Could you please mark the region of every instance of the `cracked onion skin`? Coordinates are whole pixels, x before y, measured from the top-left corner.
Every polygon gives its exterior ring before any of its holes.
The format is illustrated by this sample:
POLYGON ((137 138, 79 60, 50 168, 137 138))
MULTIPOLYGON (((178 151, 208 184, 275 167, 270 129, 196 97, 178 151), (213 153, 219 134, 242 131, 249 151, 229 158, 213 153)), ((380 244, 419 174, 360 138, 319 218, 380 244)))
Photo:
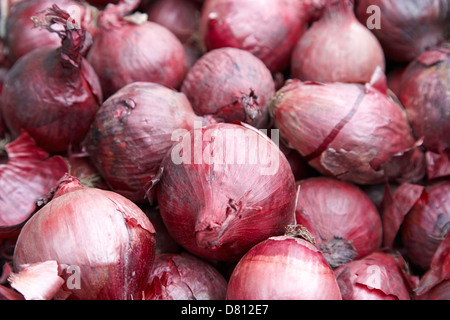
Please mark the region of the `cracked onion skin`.
MULTIPOLYGON (((21 265, 54 260, 61 266, 75 266, 79 268, 80 287, 71 289, 69 299, 92 300, 116 300, 139 299, 147 282, 155 251, 155 230, 146 216, 136 204, 114 192, 93 188, 83 187, 79 180, 67 174, 62 178, 53 198, 25 224, 17 240, 13 260, 16 271, 20 271, 21 265)), ((65 293, 71 288, 64 288, 65 293)))

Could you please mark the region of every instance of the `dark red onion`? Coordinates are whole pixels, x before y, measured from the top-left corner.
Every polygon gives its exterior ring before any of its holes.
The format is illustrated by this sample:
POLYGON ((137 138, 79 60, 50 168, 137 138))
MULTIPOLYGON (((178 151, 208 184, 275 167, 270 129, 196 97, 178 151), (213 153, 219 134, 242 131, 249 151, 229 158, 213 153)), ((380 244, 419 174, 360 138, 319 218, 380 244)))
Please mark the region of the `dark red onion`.
POLYGON ((123 0, 116 5, 110 5, 102 11, 98 18, 99 32, 87 57, 99 76, 105 97, 108 97, 127 84, 138 81, 158 83, 168 87, 179 88, 187 70, 186 55, 183 46, 176 36, 166 28, 161 25, 147 20, 147 15, 137 12, 130 14, 139 4, 138 0, 127 1, 123 0))
POLYGON ((57 186, 59 180, 68 170, 67 164, 63 158, 59 156, 49 156, 49 154, 37 146, 32 138, 24 131, 18 138, 6 145, 5 150, 5 154, 2 155, 0 150, 0 238, 11 237, 16 237, 26 220, 38 209, 37 200, 45 197, 53 188, 57 186))
POLYGON ((294 46, 298 39, 307 27, 307 18, 300 1, 292 0, 208 0, 203 3, 200 28, 201 38, 206 49, 210 50, 225 47, 231 47, 243 49, 252 53, 265 63, 269 70, 273 73, 282 72, 289 64, 289 60, 294 46))
POLYGON ((296 182, 299 189, 296 211, 296 223, 305 227, 315 239, 316 245, 321 251, 332 268, 337 268, 353 260, 362 258, 373 252, 381 246, 382 240, 382 227, 380 214, 368 196, 358 187, 352 184, 325 177, 315 177, 296 182))
POLYGON ((79 1, 69 0, 28 0, 26 1, 16 1, 11 7, 6 22, 5 42, 8 48, 9 58, 14 62, 21 57, 35 49, 48 45, 59 46, 61 41, 57 34, 45 32, 34 27, 33 22, 29 19, 40 12, 50 7, 54 4, 58 5, 62 9, 68 11, 73 14, 72 18, 78 19, 82 29, 87 30, 93 38, 97 35, 95 18, 96 10, 79 1))
POLYGON ((402 259, 391 254, 382 252, 375 252, 361 259, 350 262, 334 271, 341 291, 343 300, 411 300, 413 280, 408 279, 409 275, 404 270, 405 265, 402 259))
POLYGON ((319 250, 312 244, 305 240, 291 236, 280 236, 269 238, 254 246, 244 255, 235 268, 228 282, 227 295, 227 300, 342 300, 338 284, 331 268, 319 250))
POLYGON ((402 62, 409 62, 416 58, 422 53, 441 43, 450 37, 450 7, 447 0, 356 0, 356 12, 360 21, 364 24, 374 18, 378 19, 380 23, 379 27, 372 28, 372 32, 376 35, 383 47, 386 55, 389 59, 402 62))
POLYGON ((187 253, 182 253, 178 254, 162 254, 156 255, 152 270, 147 287, 144 294, 146 300, 224 300, 226 295, 227 285, 227 281, 219 271, 207 262, 187 253))
POLYGON ((362 85, 357 84, 335 83, 324 84, 312 82, 302 82, 296 79, 290 80, 279 90, 269 107, 275 125, 280 131, 280 135, 308 161, 310 165, 323 174, 362 185, 382 183, 387 179, 405 181, 418 181, 425 175, 425 163, 422 151, 418 147, 421 142, 414 139, 404 109, 387 95, 386 78, 379 68, 375 73, 370 84, 362 85))
POLYGON ((285 226, 293 222, 295 206, 295 182, 288 161, 275 143, 264 134, 252 127, 243 123, 237 124, 220 123, 202 127, 198 127, 188 132, 180 133, 180 140, 167 155, 162 164, 162 174, 157 185, 157 198, 162 218, 171 236, 188 251, 202 258, 223 261, 236 261, 254 245, 271 236, 283 234, 285 226))
POLYGON ((23 295, 22 295, 15 290, 9 287, 2 285, 0 285, 0 300, 24 300, 24 299, 23 295))
POLYGON ((248 123, 259 128, 268 126, 268 103, 275 93, 275 85, 271 73, 259 59, 247 51, 235 48, 219 48, 211 51, 202 56, 191 68, 182 84, 181 91, 186 94, 197 114, 204 115, 212 115, 219 121, 229 122, 240 121, 248 123))
POLYGON ((291 65, 292 76, 301 80, 329 82, 368 83, 377 67, 385 70, 385 60, 382 48, 375 36, 363 25, 356 19, 353 9, 353 4, 351 0, 332 0, 327 3, 323 16, 308 29, 296 44, 292 54, 291 65))
POLYGON ((43 12, 42 16, 34 18, 36 25, 58 34, 61 39, 61 47, 44 46, 29 53, 16 62, 8 72, 4 83, 2 95, 2 108, 4 120, 13 137, 18 137, 22 129, 27 131, 33 138, 39 146, 52 153, 66 151, 71 148, 76 148, 86 133, 102 100, 102 94, 98 78, 91 66, 83 57, 83 53, 87 48, 85 31, 67 25, 67 21, 70 17, 68 13, 55 6, 43 12), (64 27, 64 30, 56 30, 54 24, 64 27))
POLYGON ((145 202, 146 185, 152 180, 157 173, 163 158, 174 143, 172 136, 174 131, 183 129, 190 130, 194 125, 195 121, 203 121, 200 117, 195 114, 189 102, 184 94, 159 84, 147 82, 134 82, 120 89, 102 104, 86 137, 84 145, 93 163, 112 190, 117 192, 136 202, 145 202))
POLYGON ((386 76, 387 76, 387 80, 388 88, 394 93, 397 98, 400 97, 402 82, 402 77, 405 71, 405 67, 393 67, 393 68, 389 70, 386 76))
POLYGON ((61 277, 65 280, 61 290, 69 295, 68 299, 91 300, 89 299, 110 300, 140 299, 147 282, 151 266, 154 260, 155 230, 143 211, 132 202, 116 193, 99 189, 83 187, 79 180, 69 175, 62 178, 59 186, 52 200, 36 213, 23 227, 17 241, 14 253, 14 265, 16 273, 24 270, 24 265, 55 260, 60 268, 61 277))

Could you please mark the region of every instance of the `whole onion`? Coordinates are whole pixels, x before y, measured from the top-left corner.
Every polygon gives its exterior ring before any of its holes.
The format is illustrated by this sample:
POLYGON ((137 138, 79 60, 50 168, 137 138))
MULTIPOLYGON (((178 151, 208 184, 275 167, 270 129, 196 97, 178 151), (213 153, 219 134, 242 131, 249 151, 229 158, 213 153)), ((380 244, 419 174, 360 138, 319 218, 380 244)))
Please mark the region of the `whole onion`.
POLYGON ((37 200, 41 198, 46 198, 47 194, 56 186, 63 175, 68 172, 68 166, 64 159, 60 156, 51 156, 42 149, 38 147, 32 138, 24 131, 19 137, 5 146, 5 153, 0 152, 0 238, 13 238, 17 236, 26 220, 36 212, 38 208, 37 200))
POLYGON ((160 254, 156 255, 152 270, 147 287, 144 294, 146 300, 224 300, 226 295, 227 285, 227 281, 221 273, 209 263, 198 258, 190 254, 184 252, 177 254, 160 254))
POLYGON ((162 163, 162 173, 156 186, 158 203, 163 221, 174 240, 191 253, 205 259, 231 262, 239 260, 247 250, 261 241, 271 236, 283 234, 285 226, 293 222, 295 206, 295 181, 288 162, 275 143, 264 134, 252 127, 243 123, 239 124, 218 123, 179 132, 179 142, 175 144, 162 163))
POLYGON ((89 52, 87 58, 99 76, 104 96, 108 97, 127 84, 134 82, 155 82, 168 87, 179 88, 187 70, 186 55, 183 46, 176 36, 166 28, 161 25, 147 20, 147 15, 138 12, 130 14, 139 4, 139 0, 122 0, 116 5, 110 5, 102 11, 98 18, 99 31, 89 52))
POLYGON ((202 115, 212 115, 219 121, 229 122, 240 121, 248 123, 259 128, 268 126, 268 104, 275 93, 275 85, 271 73, 259 59, 247 51, 235 48, 219 48, 205 54, 192 66, 182 84, 181 91, 186 94, 196 113, 202 115))
POLYGON ((307 16, 302 7, 301 1, 291 0, 206 0, 202 8, 200 30, 202 42, 207 50, 228 47, 239 48, 250 52, 263 61, 272 73, 282 72, 289 64, 289 60, 294 46, 298 39, 307 27, 307 16))
POLYGON ((158 172, 161 161, 173 144, 172 135, 174 131, 184 129, 190 130, 194 125, 195 121, 203 121, 200 117, 195 114, 189 102, 184 94, 156 83, 144 82, 133 82, 120 89, 101 105, 83 144, 90 156, 92 162, 112 190, 121 194, 136 202, 145 202, 146 185, 151 181, 158 172))
POLYGON ((6 20, 5 42, 8 49, 9 58, 14 62, 26 54, 38 48, 49 45, 58 46, 62 43, 57 34, 40 30, 34 27, 31 17, 48 8, 55 4, 62 9, 68 11, 72 16, 78 22, 82 29, 87 30, 93 38, 96 36, 96 23, 95 18, 97 10, 79 1, 69 0, 29 0, 25 1, 16 1, 11 7, 6 20))
POLYGON ((408 62, 413 60, 426 51, 448 39, 450 35, 450 8, 448 0, 356 0, 356 13, 358 18, 362 23, 371 22, 375 18, 379 20, 379 26, 371 28, 383 47, 386 55, 389 59, 401 62, 408 62))
POLYGON ((109 300, 140 299, 147 282, 154 258, 155 232, 151 223, 143 212, 134 203, 114 192, 99 189, 83 187, 79 180, 67 174, 61 181, 52 200, 36 213, 23 227, 17 241, 14 253, 14 265, 16 273, 22 271, 25 265, 55 260, 61 269, 61 277, 65 280, 61 290, 70 295, 68 299, 91 300, 89 299, 109 300))
POLYGON ((86 133, 102 100, 102 94, 98 78, 91 66, 82 56, 88 45, 85 31, 67 24, 69 14, 56 6, 53 6, 34 19, 36 25, 58 34, 61 39, 60 47, 50 46, 43 46, 29 53, 16 62, 8 72, 4 81, 2 96, 2 110, 5 123, 14 138, 18 136, 22 130, 26 130, 33 138, 39 146, 51 153, 64 152, 72 148, 76 148, 86 133), (54 24, 64 28, 64 30, 57 30, 54 24))
POLYGON ((305 226, 315 239, 316 245, 324 255, 331 267, 336 268, 353 260, 362 258, 373 252, 381 246, 382 240, 382 227, 380 214, 368 196, 358 187, 352 184, 325 177, 315 177, 296 182, 299 189, 296 211, 296 223, 305 226))
POLYGON ((352 0, 332 0, 327 3, 322 17, 307 30, 296 44, 292 54, 291 65, 292 76, 305 81, 363 83, 369 82, 374 72, 377 68, 385 69, 385 60, 382 48, 375 36, 363 25, 354 16, 352 0))
POLYGON ((227 300, 342 300, 338 284, 331 268, 319 250, 308 241, 288 235, 284 236, 271 237, 259 243, 250 249, 240 260, 230 277, 227 290, 227 300))
POLYGON ((401 259, 391 254, 382 252, 375 252, 365 257, 348 263, 334 271, 341 291, 343 300, 411 300, 413 279, 410 280, 404 269, 404 263, 401 259))
POLYGON ((297 79, 290 80, 278 91, 269 108, 276 127, 280 130, 280 135, 308 161, 310 165, 323 174, 362 185, 383 183, 386 179, 400 181, 418 181, 425 175, 425 166, 423 153, 418 147, 421 143, 414 138, 404 109, 387 95, 386 77, 379 68, 374 74, 372 81, 364 86, 359 84, 303 82, 297 79))
MULTIPOLYGON (((412 62, 409 65, 402 76, 401 89, 399 97, 407 112, 414 134, 418 138, 423 137, 423 146, 431 155, 426 157, 437 157, 442 158, 448 169, 448 158, 450 154, 450 96, 449 92, 450 88, 450 42, 448 45, 436 48, 425 52, 412 62)), ((429 164, 428 168, 429 178, 435 178, 450 175, 450 170, 439 171, 445 165, 433 166, 434 161, 429 164)))

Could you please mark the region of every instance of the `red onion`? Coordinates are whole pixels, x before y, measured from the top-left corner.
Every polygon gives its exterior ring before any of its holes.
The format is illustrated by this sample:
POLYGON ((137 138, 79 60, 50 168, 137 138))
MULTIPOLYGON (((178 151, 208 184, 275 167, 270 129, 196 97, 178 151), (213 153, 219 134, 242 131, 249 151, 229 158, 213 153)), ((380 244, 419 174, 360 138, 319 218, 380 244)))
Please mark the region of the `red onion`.
POLYGON ((202 56, 189 71, 182 85, 181 90, 191 102, 196 113, 202 115, 212 115, 220 121, 228 122, 239 121, 245 122, 259 128, 268 126, 268 117, 267 105, 275 93, 275 85, 271 73, 259 59, 247 51, 235 48, 219 48, 211 51, 202 56))
POLYGON ((229 279, 226 299, 231 300, 341 300, 341 294, 335 277, 331 268, 319 250, 312 244, 305 240, 291 236, 280 236, 269 238, 251 248, 240 260, 229 279))
POLYGON ((146 300, 224 300, 226 295, 227 286, 227 282, 220 272, 207 262, 187 253, 181 253, 179 254, 162 254, 156 255, 148 285, 144 293, 146 300))
POLYGON ((145 202, 146 186, 158 172, 161 161, 173 144, 172 135, 177 129, 191 129, 196 121, 203 121, 194 112, 189 102, 184 94, 155 83, 143 82, 134 82, 120 89, 102 104, 86 137, 84 145, 93 163, 112 190, 117 192, 136 202, 145 202))
POLYGON ((52 200, 35 214, 24 226, 17 240, 14 256, 14 265, 17 273, 24 270, 24 265, 55 260, 61 269, 61 277, 65 280, 62 291, 70 295, 68 299, 91 300, 89 299, 109 300, 140 299, 147 282, 151 266, 154 259, 155 231, 151 223, 139 207, 129 200, 113 192, 99 189, 83 187, 77 178, 67 175, 62 180, 52 200))
POLYGON ((103 189, 109 189, 106 183, 98 171, 93 164, 91 160, 88 156, 79 154, 81 155, 69 155, 64 159, 68 162, 69 168, 69 174, 79 179, 82 184, 87 187, 93 187, 103 189))
POLYGON ((365 24, 367 21, 371 21, 375 18, 379 20, 379 26, 371 27, 372 31, 379 40, 383 47, 387 57, 392 60, 403 62, 410 62, 424 52, 435 46, 440 44, 450 36, 450 7, 447 0, 425 0, 420 1, 402 0, 356 0, 356 12, 360 21, 365 24))
POLYGON ((310 165, 323 174, 362 185, 382 183, 387 179, 405 181, 418 181, 425 175, 424 156, 419 148, 420 142, 414 139, 404 109, 387 95, 386 78, 379 68, 375 73, 370 84, 362 85, 357 84, 335 83, 324 84, 312 82, 302 82, 296 79, 289 80, 278 92, 269 107, 276 127, 280 130, 280 135, 308 161, 310 165))
POLYGON ((183 46, 176 36, 166 28, 156 23, 148 21, 146 15, 139 12, 129 15, 139 4, 138 0, 127 1, 123 0, 116 5, 110 5, 102 11, 98 18, 99 32, 88 54, 88 59, 99 76, 104 94, 108 97, 127 84, 138 81, 153 82, 174 88, 179 88, 186 73, 187 67, 186 56, 183 46))
POLYGON ((0 285, 0 300, 24 300, 24 299, 23 295, 22 295, 15 290, 11 288, 6 286, 0 285))
POLYGON ((38 48, 49 45, 58 46, 62 43, 57 34, 45 32, 34 27, 33 23, 29 18, 33 16, 55 4, 64 10, 68 11, 83 29, 88 31, 93 38, 96 36, 96 24, 95 20, 96 10, 79 1, 69 0, 29 0, 25 1, 18 1, 11 6, 10 11, 7 17, 6 24, 5 41, 7 46, 10 59, 14 62, 26 54, 38 48))
POLYGON ((429 158, 435 155, 441 158, 445 161, 438 167, 432 165, 437 161, 435 160, 431 163, 428 171, 430 175, 429 178, 434 178, 450 175, 450 170, 446 170, 439 172, 442 168, 449 167, 448 157, 450 156, 450 96, 448 93, 450 89, 450 44, 433 49, 422 54, 407 67, 402 78, 401 89, 399 97, 407 112, 415 136, 419 138, 423 137, 424 141, 424 147, 430 154, 429 158))
POLYGON ((7 74, 4 83, 2 95, 2 107, 4 120, 13 137, 17 137, 22 129, 27 131, 34 139, 39 146, 52 153, 57 152, 63 152, 78 145, 86 133, 102 100, 102 94, 98 78, 93 69, 82 55, 86 48, 86 31, 66 25, 70 16, 64 11, 54 6, 43 13, 40 19, 34 18, 35 24, 47 29, 51 32, 55 32, 60 36, 62 43, 60 47, 50 46, 44 46, 31 52, 17 61, 7 74), (56 30, 54 24, 63 25, 65 30, 56 30))
POLYGON ((41 198, 45 198, 47 194, 57 185, 59 180, 64 174, 68 172, 68 166, 62 157, 58 156, 49 156, 49 154, 37 146, 32 138, 24 131, 18 138, 6 145, 4 155, 0 154, 0 239, 6 237, 16 237, 26 220, 38 209, 36 201, 41 198))
POLYGON ((303 80, 326 82, 338 82, 361 83, 369 82, 376 68, 385 69, 385 60, 382 48, 375 36, 363 25, 356 18, 353 11, 353 4, 351 0, 333 0, 328 2, 322 17, 307 30, 297 43, 292 53, 291 68, 292 76, 303 80))
POLYGON ((316 177, 303 180, 297 183, 299 190, 296 212, 296 223, 302 225, 307 228, 316 241, 316 245, 322 252, 332 268, 336 268, 353 260, 361 258, 373 252, 381 246, 382 240, 382 231, 381 218, 375 206, 367 195, 357 186, 330 178, 322 177, 316 177))
POLYGON ((203 3, 200 28, 201 38, 206 49, 210 50, 225 47, 233 47, 249 51, 263 61, 272 73, 282 72, 288 66, 292 50, 298 39, 307 27, 307 18, 305 13, 302 9, 301 1, 291 0, 208 0, 203 3))
POLYGON ((246 251, 259 242, 271 236, 282 234, 286 225, 293 221, 295 206, 295 181, 288 162, 275 143, 264 134, 252 127, 243 123, 237 124, 220 123, 202 127, 197 127, 189 132, 180 132, 179 141, 167 155, 162 164, 162 173, 157 188, 157 198, 162 218, 171 236, 188 251, 202 258, 221 261, 238 261, 246 251))
POLYGON ((411 284, 415 282, 409 279, 404 269, 404 262, 400 259, 388 253, 380 252, 375 252, 364 258, 350 262, 334 271, 341 291, 343 300, 411 300, 412 290, 411 284))

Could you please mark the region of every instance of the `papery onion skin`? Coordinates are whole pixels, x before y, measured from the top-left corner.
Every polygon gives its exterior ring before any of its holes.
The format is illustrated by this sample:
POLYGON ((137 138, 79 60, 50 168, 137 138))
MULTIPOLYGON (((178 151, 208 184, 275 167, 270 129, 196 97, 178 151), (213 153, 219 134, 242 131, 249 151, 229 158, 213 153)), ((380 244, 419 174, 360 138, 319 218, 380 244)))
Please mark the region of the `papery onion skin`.
POLYGON ((313 245, 305 240, 288 236, 280 236, 269 238, 250 249, 240 260, 229 279, 227 293, 227 300, 342 300, 338 284, 331 268, 319 250, 313 245))
POLYGON ((194 112, 189 102, 184 94, 156 83, 144 82, 134 82, 123 87, 105 101, 101 106, 83 143, 93 163, 112 190, 117 192, 136 202, 146 202, 146 186, 157 173, 163 158, 174 143, 172 136, 174 131, 183 129, 190 130, 194 125, 194 121, 203 121, 194 112))
POLYGON ((301 37, 294 47, 291 62, 291 72, 293 77, 305 81, 334 82, 361 83, 369 82, 375 70, 379 67, 384 71, 386 66, 384 54, 381 46, 375 36, 363 25, 356 18, 353 11, 353 4, 351 0, 334 0, 328 2, 322 17, 311 26, 301 37))
POLYGON ((381 218, 378 211, 367 195, 358 187, 352 184, 326 177, 315 177, 296 182, 299 189, 296 211, 296 223, 305 226, 315 239, 316 244, 332 267, 336 268, 355 259, 359 259, 373 252, 381 246, 382 240, 382 229, 381 218))
POLYGON ((292 50, 297 40, 307 27, 307 17, 302 7, 301 1, 289 0, 208 0, 203 4, 202 11, 200 29, 201 38, 206 49, 211 50, 224 47, 233 47, 249 51, 263 61, 272 73, 282 72, 289 65, 289 61, 292 50))
POLYGON ((226 295, 227 286, 227 282, 223 275, 209 263, 198 258, 188 253, 184 252, 179 254, 162 254, 156 255, 148 286, 145 291, 144 295, 146 300, 224 300, 226 295))
POLYGON ((285 226, 293 222, 295 205, 295 181, 288 162, 274 142, 254 128, 245 124, 236 124, 218 123, 201 128, 195 128, 181 137, 183 141, 176 144, 168 154, 161 166, 163 171, 157 187, 157 198, 163 220, 171 236, 188 251, 202 258, 221 261, 237 261, 249 248, 270 236, 283 234, 285 226), (246 137, 254 137, 258 144, 245 142, 246 137), (252 162, 248 159, 257 152, 260 158, 252 162), (185 158, 172 160, 182 153, 185 158), (237 159, 238 155, 247 157, 243 161, 237 159), (203 136, 203 143, 199 139, 199 135, 203 136), (232 160, 226 158, 233 154, 232 160), (197 158, 200 153, 201 159, 197 158))
POLYGON ((186 56, 183 46, 177 37, 166 28, 139 15, 127 16, 140 2, 134 0, 121 3, 104 10, 99 17, 99 32, 88 54, 87 58, 99 76, 101 84, 105 97, 109 97, 121 88, 133 82, 155 82, 171 88, 179 88, 187 70, 187 63, 186 56))
POLYGON ((350 262, 334 271, 342 294, 343 300, 411 300, 412 289, 405 273, 402 268, 402 263, 397 260, 393 255, 381 252, 375 252, 361 259, 350 262))
POLYGON ((450 37, 450 7, 447 0, 417 0, 413 1, 409 0, 356 0, 356 13, 359 20, 364 24, 375 12, 380 22, 380 26, 371 30, 377 37, 383 47, 386 55, 389 59, 400 62, 410 62, 426 51, 440 44, 450 37), (376 6, 377 11, 371 10, 367 12, 370 6, 376 6))
POLYGON ((311 82, 303 82, 297 79, 288 80, 277 93, 269 108, 276 127, 280 130, 280 135, 308 161, 310 165, 326 176, 332 176, 348 182, 364 185, 383 183, 386 179, 400 181, 418 181, 425 175, 424 156, 412 134, 404 109, 387 96, 386 91, 377 89, 380 84, 369 84, 365 86, 357 84, 335 83, 326 84, 311 82))
POLYGON ((267 106, 275 93, 275 85, 271 73, 259 59, 247 51, 235 48, 219 48, 206 53, 192 66, 182 84, 181 91, 186 94, 196 113, 202 115, 212 115, 219 121, 227 122, 240 121, 248 123, 257 128, 266 127, 269 119, 267 106))
POLYGON ((93 300, 116 300, 139 299, 147 282, 150 269, 154 259, 155 231, 145 214, 131 201, 111 191, 83 187, 77 179, 68 175, 63 178, 53 199, 33 216, 24 226, 17 240, 14 256, 14 265, 18 272, 21 265, 52 260, 56 260, 58 264, 79 268, 79 284, 79 288, 66 288, 66 290, 72 289, 70 299, 93 300))

